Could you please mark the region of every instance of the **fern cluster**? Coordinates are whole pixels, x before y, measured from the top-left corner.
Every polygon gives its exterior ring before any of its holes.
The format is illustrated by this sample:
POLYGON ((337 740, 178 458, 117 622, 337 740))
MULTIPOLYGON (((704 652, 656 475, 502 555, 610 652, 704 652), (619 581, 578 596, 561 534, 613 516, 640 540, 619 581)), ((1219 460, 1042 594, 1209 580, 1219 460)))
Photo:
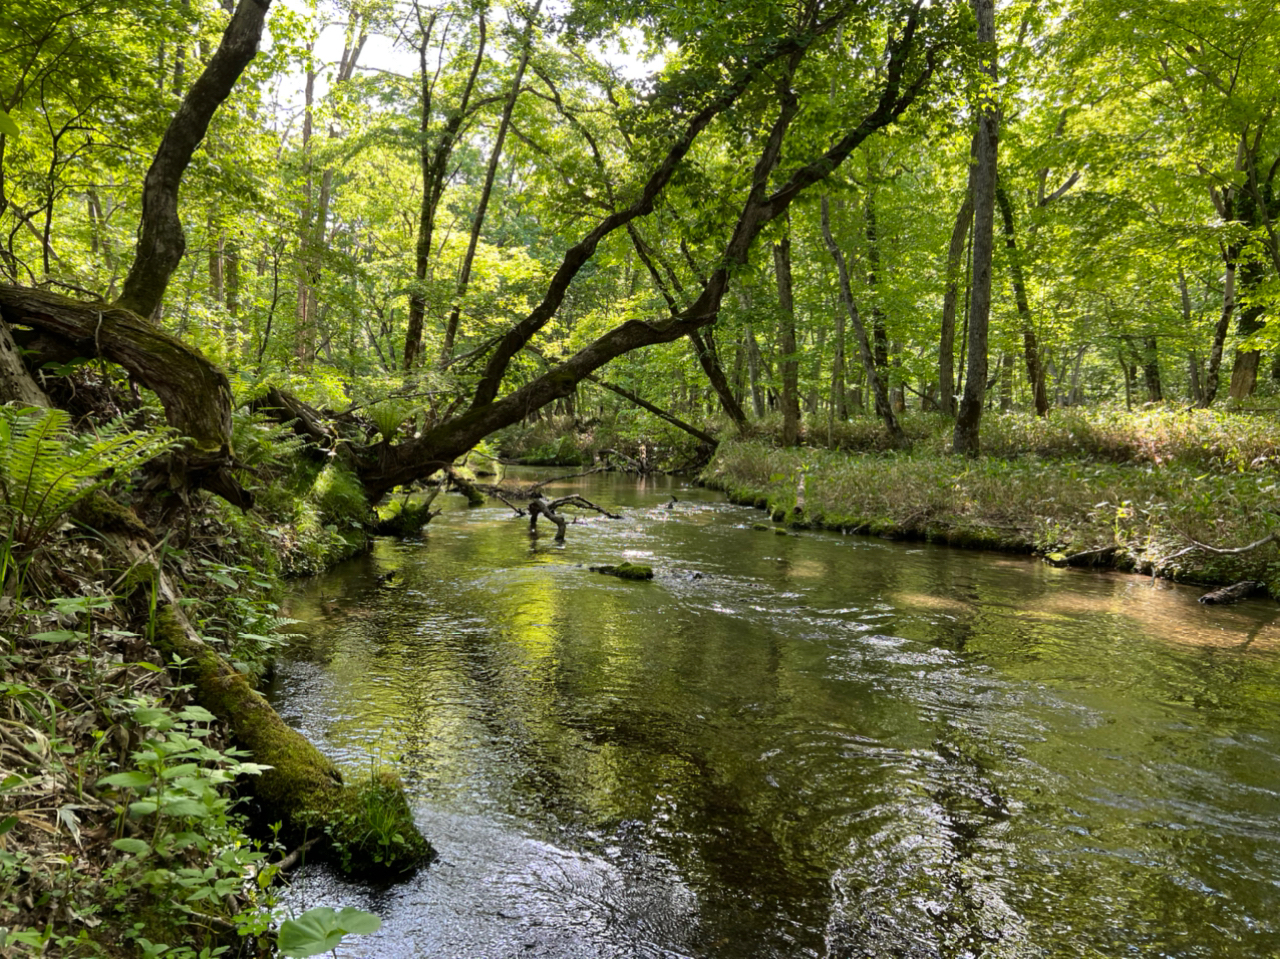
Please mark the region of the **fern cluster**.
POLYGON ((171 448, 177 440, 169 430, 133 431, 121 420, 111 421, 92 434, 78 434, 70 428, 70 417, 63 410, 0 406, 0 532, 6 537, 9 554, 16 557, 29 556, 60 526, 66 514, 81 500, 120 477, 128 475, 145 462, 171 448))

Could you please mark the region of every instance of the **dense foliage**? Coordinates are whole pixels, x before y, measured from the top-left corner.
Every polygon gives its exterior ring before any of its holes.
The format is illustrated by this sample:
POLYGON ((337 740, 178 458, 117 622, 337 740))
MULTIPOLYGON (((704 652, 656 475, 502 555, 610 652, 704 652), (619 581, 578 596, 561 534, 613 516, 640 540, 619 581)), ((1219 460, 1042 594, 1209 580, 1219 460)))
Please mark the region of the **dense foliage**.
MULTIPOLYGON (((697 303, 720 267, 731 271, 715 324, 615 362, 603 374, 679 411, 796 409, 813 426, 872 405, 851 317, 865 321, 874 363, 898 407, 953 408, 939 390, 942 353, 963 390, 969 230, 966 182, 980 61, 965 5, 932 4, 915 13, 902 4, 747 5, 726 21, 717 5, 577 5, 565 11, 489 4, 345 1, 311 10, 272 9, 269 43, 216 116, 184 179, 180 203, 188 250, 163 300, 162 323, 255 385, 288 379, 309 401, 338 410, 400 391, 418 428, 442 420, 477 389, 501 337, 546 307, 501 374, 507 392, 631 319, 656 323, 697 303), (901 65, 921 94, 762 228, 745 254, 730 242, 759 163, 772 190, 866 121, 905 29, 917 34, 901 65), (665 156, 675 167, 638 216, 600 235, 563 291, 554 289, 574 244, 645 195, 665 156), (846 261, 851 300, 842 304, 832 249, 846 261), (949 281, 956 291, 952 332, 943 331, 949 281), (776 158, 767 159, 769 135, 781 134, 776 158), (705 128, 684 126, 703 110, 705 128)), ((1266 322, 1276 293, 1277 50, 1280 16, 1270 3, 1016 2, 998 10, 1000 163, 991 336, 991 403, 1034 407, 1038 384, 1046 403, 1215 401, 1219 375, 1239 402, 1258 389, 1259 356, 1275 336, 1266 322)), ((0 22, 6 64, 0 104, 20 132, 0 135, 0 277, 115 300, 128 270, 143 178, 167 120, 215 44, 228 13, 210 0, 182 4, 89 2, 70 8, 41 0, 0 22)), ((578 399, 595 409, 624 403, 584 382, 578 399)))

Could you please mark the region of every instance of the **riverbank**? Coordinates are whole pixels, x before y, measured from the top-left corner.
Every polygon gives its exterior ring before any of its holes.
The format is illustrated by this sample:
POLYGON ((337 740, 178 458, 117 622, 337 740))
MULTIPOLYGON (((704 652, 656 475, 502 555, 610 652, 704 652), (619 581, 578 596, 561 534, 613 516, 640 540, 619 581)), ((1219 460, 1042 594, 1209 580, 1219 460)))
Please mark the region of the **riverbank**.
POLYGON ((1068 560, 1212 586, 1255 579, 1280 599, 1280 565, 1274 540, 1246 549, 1269 535, 1275 521, 1277 452, 1271 420, 1198 411, 1157 411, 1133 416, 1066 411, 1041 420, 1017 415, 990 417, 983 422, 985 455, 971 461, 947 453, 947 430, 938 418, 915 417, 904 423, 913 442, 909 451, 893 451, 880 431, 866 423, 845 436, 846 449, 780 448, 761 441, 722 442, 701 478, 737 503, 762 507, 778 523, 1037 555, 1057 563, 1068 560))
POLYGON ((273 884, 304 845, 315 857, 327 845, 344 869, 393 873, 424 860, 432 851, 413 825, 397 781, 376 769, 345 788, 338 770, 277 718, 253 688, 290 630, 276 603, 288 575, 315 572, 368 548, 373 516, 357 482, 331 464, 318 464, 281 428, 246 418, 238 424, 237 447, 257 496, 257 509, 243 512, 214 497, 192 497, 183 517, 139 492, 134 480, 145 460, 173 444, 162 430, 134 431, 112 422, 87 439, 71 431, 63 413, 0 407, 0 490, 0 737, 0 956, 24 954, 70 957, 160 956, 191 959, 235 945, 238 954, 265 954, 279 919, 273 884))

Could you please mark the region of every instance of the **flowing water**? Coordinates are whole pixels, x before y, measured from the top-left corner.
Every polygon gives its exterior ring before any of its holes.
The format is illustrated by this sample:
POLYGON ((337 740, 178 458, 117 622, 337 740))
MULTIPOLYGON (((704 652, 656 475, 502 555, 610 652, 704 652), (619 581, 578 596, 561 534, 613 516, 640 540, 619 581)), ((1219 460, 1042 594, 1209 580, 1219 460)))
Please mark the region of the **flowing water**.
POLYGON ((562 545, 499 505, 468 510, 453 502, 419 540, 379 542, 372 554, 300 586, 291 605, 306 636, 281 663, 273 697, 285 718, 350 769, 393 763, 407 784, 418 822, 442 858, 408 882, 383 888, 353 885, 313 866, 287 895, 292 909, 353 904, 383 916, 382 932, 347 944, 342 956, 496 958, 519 957, 1270 957, 1280 956, 1280 628, 1274 603, 1201 608, 1195 590, 1135 577, 1053 569, 1027 559, 815 532, 784 536, 751 528, 764 515, 685 485, 594 477, 549 486, 549 496, 578 492, 626 516, 572 524, 562 545), (628 583, 585 568, 626 559, 654 566, 653 582, 628 583))

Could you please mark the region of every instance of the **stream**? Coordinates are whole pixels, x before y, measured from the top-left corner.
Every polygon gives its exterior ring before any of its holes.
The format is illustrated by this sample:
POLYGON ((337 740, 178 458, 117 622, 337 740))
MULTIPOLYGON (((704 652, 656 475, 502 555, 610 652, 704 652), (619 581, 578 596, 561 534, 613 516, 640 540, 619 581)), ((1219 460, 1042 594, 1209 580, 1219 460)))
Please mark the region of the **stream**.
POLYGON ((281 658, 270 697, 284 718, 349 770, 394 765, 440 859, 407 882, 378 888, 347 883, 323 866, 308 866, 283 897, 295 914, 316 905, 357 906, 383 917, 379 934, 347 940, 338 955, 464 959, 627 957, 1275 957, 1280 950, 1280 612, 1272 601, 1203 608, 1196 589, 1130 576, 1051 568, 1031 559, 812 531, 783 536, 751 528, 766 515, 680 481, 599 475, 555 482, 547 496, 579 493, 625 517, 583 516, 560 545, 499 503, 469 510, 453 495, 419 540, 380 540, 371 554, 298 585, 288 605, 301 635, 281 658), (626 560, 654 566, 654 581, 634 583, 590 572, 586 566, 626 560))

